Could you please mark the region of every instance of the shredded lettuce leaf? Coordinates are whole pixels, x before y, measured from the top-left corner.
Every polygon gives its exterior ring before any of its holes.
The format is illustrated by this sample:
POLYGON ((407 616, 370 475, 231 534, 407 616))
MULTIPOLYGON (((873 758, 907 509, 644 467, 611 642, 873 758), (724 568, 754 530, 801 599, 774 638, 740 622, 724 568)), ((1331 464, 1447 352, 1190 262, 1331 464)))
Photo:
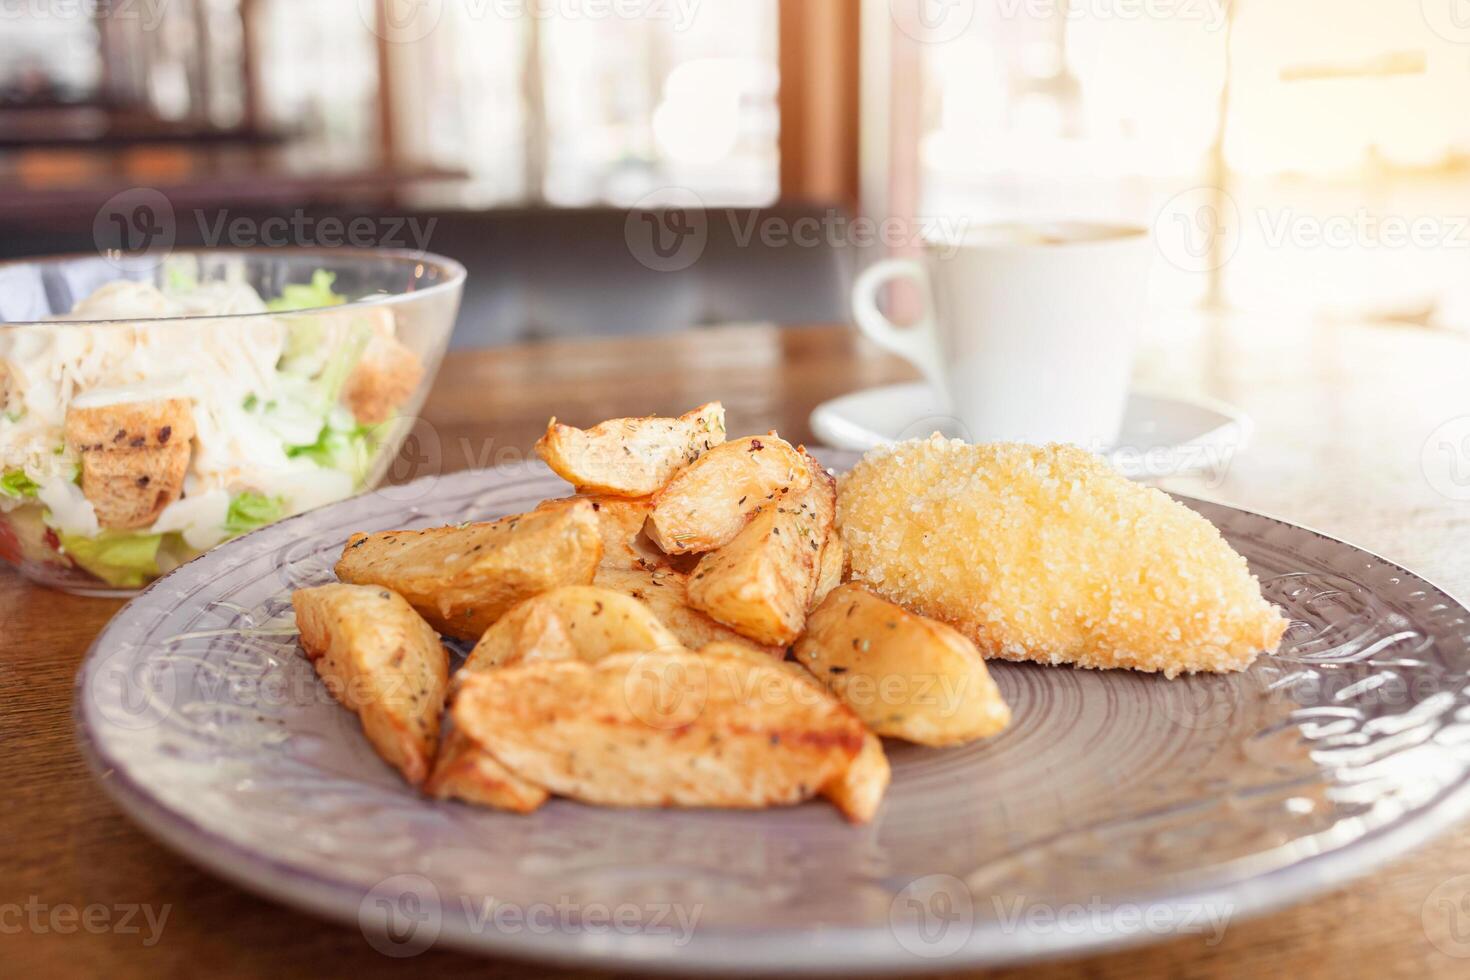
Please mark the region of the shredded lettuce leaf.
POLYGON ((199 287, 197 265, 193 263, 187 264, 175 262, 169 262, 164 267, 165 294, 174 294, 191 292, 199 287))
POLYGON ((288 284, 283 287, 281 296, 266 303, 267 309, 273 312, 281 312, 312 309, 341 305, 347 301, 345 296, 337 293, 332 288, 336 278, 335 273, 320 269, 315 271, 309 284, 288 284))
POLYGON ((121 588, 138 588, 160 575, 157 560, 163 535, 108 531, 94 537, 58 533, 62 549, 77 565, 111 585, 121 588))
POLYGON ((334 405, 339 401, 342 389, 361 359, 372 338, 372 330, 360 321, 352 325, 348 335, 330 357, 317 382, 322 399, 329 405, 334 405))
POLYGON ((286 512, 286 501, 281 497, 270 497, 254 492, 245 492, 235 496, 231 501, 224 527, 230 536, 237 536, 280 519, 286 512))
POLYGON ((360 484, 365 479, 378 447, 378 438, 376 427, 359 425, 346 429, 335 428, 330 425, 324 425, 316 442, 310 445, 287 448, 287 457, 309 459, 322 467, 341 471, 352 475, 355 483, 360 484))
POLYGON ((15 499, 32 499, 36 497, 39 490, 39 485, 27 476, 23 470, 17 469, 6 471, 0 478, 0 494, 15 499))

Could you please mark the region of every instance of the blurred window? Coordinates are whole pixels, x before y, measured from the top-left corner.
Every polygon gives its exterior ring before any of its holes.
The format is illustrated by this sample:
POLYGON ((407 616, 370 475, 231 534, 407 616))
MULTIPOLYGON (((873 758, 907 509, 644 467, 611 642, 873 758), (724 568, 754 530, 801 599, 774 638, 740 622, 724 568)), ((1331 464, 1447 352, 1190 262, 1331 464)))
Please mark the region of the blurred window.
POLYGON ((1331 0, 996 0, 969 5, 913 0, 965 21, 941 22, 927 36, 894 20, 891 42, 917 52, 915 77, 895 79, 896 96, 919 106, 922 120, 915 164, 920 215, 964 215, 979 222, 1069 217, 1160 223, 1162 259, 1155 273, 1156 295, 1167 303, 1215 301, 1231 307, 1429 321, 1470 328, 1470 132, 1470 28, 1451 17, 1452 2, 1345 4, 1331 0))
POLYGON ((778 193, 777 0, 707 0, 698 4, 650 3, 642 16, 620 16, 628 4, 583 5, 572 0, 446 0, 438 27, 420 39, 395 45, 398 118, 412 106, 402 150, 428 161, 468 169, 488 203, 531 201, 566 206, 630 203, 671 184, 692 190, 712 204, 755 204, 772 202, 778 193), (584 9, 606 15, 578 15, 584 9))

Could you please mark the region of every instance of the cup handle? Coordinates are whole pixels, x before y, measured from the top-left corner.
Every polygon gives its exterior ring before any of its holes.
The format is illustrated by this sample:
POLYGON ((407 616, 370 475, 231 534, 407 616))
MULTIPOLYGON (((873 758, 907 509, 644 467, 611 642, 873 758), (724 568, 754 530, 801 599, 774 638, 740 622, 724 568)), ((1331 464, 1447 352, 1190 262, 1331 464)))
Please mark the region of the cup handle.
POLYGON ((867 268, 858 278, 853 291, 853 310, 855 322, 863 334, 880 346, 914 364, 942 399, 948 400, 949 396, 943 368, 930 279, 922 262, 914 259, 894 258, 880 261, 867 268), (900 327, 891 322, 878 306, 878 295, 888 281, 907 277, 919 285, 923 309, 917 321, 909 327, 900 327))

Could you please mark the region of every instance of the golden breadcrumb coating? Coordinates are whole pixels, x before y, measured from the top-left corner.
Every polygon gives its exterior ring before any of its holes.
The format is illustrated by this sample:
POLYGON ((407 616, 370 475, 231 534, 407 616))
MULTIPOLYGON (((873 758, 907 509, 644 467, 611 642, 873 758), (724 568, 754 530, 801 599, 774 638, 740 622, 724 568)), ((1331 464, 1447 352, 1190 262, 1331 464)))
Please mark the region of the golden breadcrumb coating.
POLYGON ((1013 444, 970 445, 936 435, 869 452, 841 482, 837 519, 850 555, 852 577, 888 599, 951 624, 972 638, 986 657, 1100 668, 1124 667, 1175 676, 1182 672, 1242 670, 1262 651, 1275 651, 1288 622, 1264 599, 1245 562, 1206 519, 1159 491, 1130 481, 1097 456, 1074 447, 1013 444))

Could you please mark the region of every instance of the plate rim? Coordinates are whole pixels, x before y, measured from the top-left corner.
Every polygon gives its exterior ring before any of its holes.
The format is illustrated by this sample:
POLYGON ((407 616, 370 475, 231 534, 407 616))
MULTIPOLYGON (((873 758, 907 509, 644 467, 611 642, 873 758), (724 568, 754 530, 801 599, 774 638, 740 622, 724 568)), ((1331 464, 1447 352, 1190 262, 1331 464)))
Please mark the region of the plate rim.
MULTIPOLYGON (((891 975, 1015 965, 1150 945, 1186 933, 1181 924, 1170 930, 1054 932, 1032 939, 1024 929, 1005 930, 992 922, 976 922, 964 945, 947 957, 921 958, 900 947, 891 930, 856 927, 738 930, 701 927, 683 947, 673 949, 663 939, 624 934, 614 946, 585 931, 511 932, 471 928, 458 917, 446 914, 433 945, 488 956, 587 968, 633 968, 663 974, 701 972, 721 974, 891 975)), ((85 693, 92 668, 101 660, 103 643, 129 609, 172 578, 178 569, 153 583, 114 615, 97 635, 79 665, 73 684, 73 718, 78 749, 97 783, 131 820, 166 848, 242 889, 342 925, 361 927, 357 914, 367 890, 236 842, 167 805, 116 762, 98 741, 85 693)), ((1181 911, 1212 903, 1230 908, 1228 926, 1243 923, 1322 894, 1365 876, 1433 840, 1470 815, 1469 771, 1400 821, 1378 828, 1334 849, 1228 883, 1198 889, 1185 885, 1164 895, 1119 893, 1110 897, 1112 905, 1154 905, 1181 911)), ((1372 559, 1466 607, 1455 593, 1372 551, 1307 526, 1266 513, 1192 495, 1169 494, 1180 501, 1224 508, 1308 533, 1372 559)), ((259 529, 186 563, 202 562, 255 534, 265 534, 347 502, 342 500, 259 529)), ((488 467, 442 475, 491 474, 508 467, 488 467)), ((816 453, 858 455, 857 451, 813 446, 816 453)))

